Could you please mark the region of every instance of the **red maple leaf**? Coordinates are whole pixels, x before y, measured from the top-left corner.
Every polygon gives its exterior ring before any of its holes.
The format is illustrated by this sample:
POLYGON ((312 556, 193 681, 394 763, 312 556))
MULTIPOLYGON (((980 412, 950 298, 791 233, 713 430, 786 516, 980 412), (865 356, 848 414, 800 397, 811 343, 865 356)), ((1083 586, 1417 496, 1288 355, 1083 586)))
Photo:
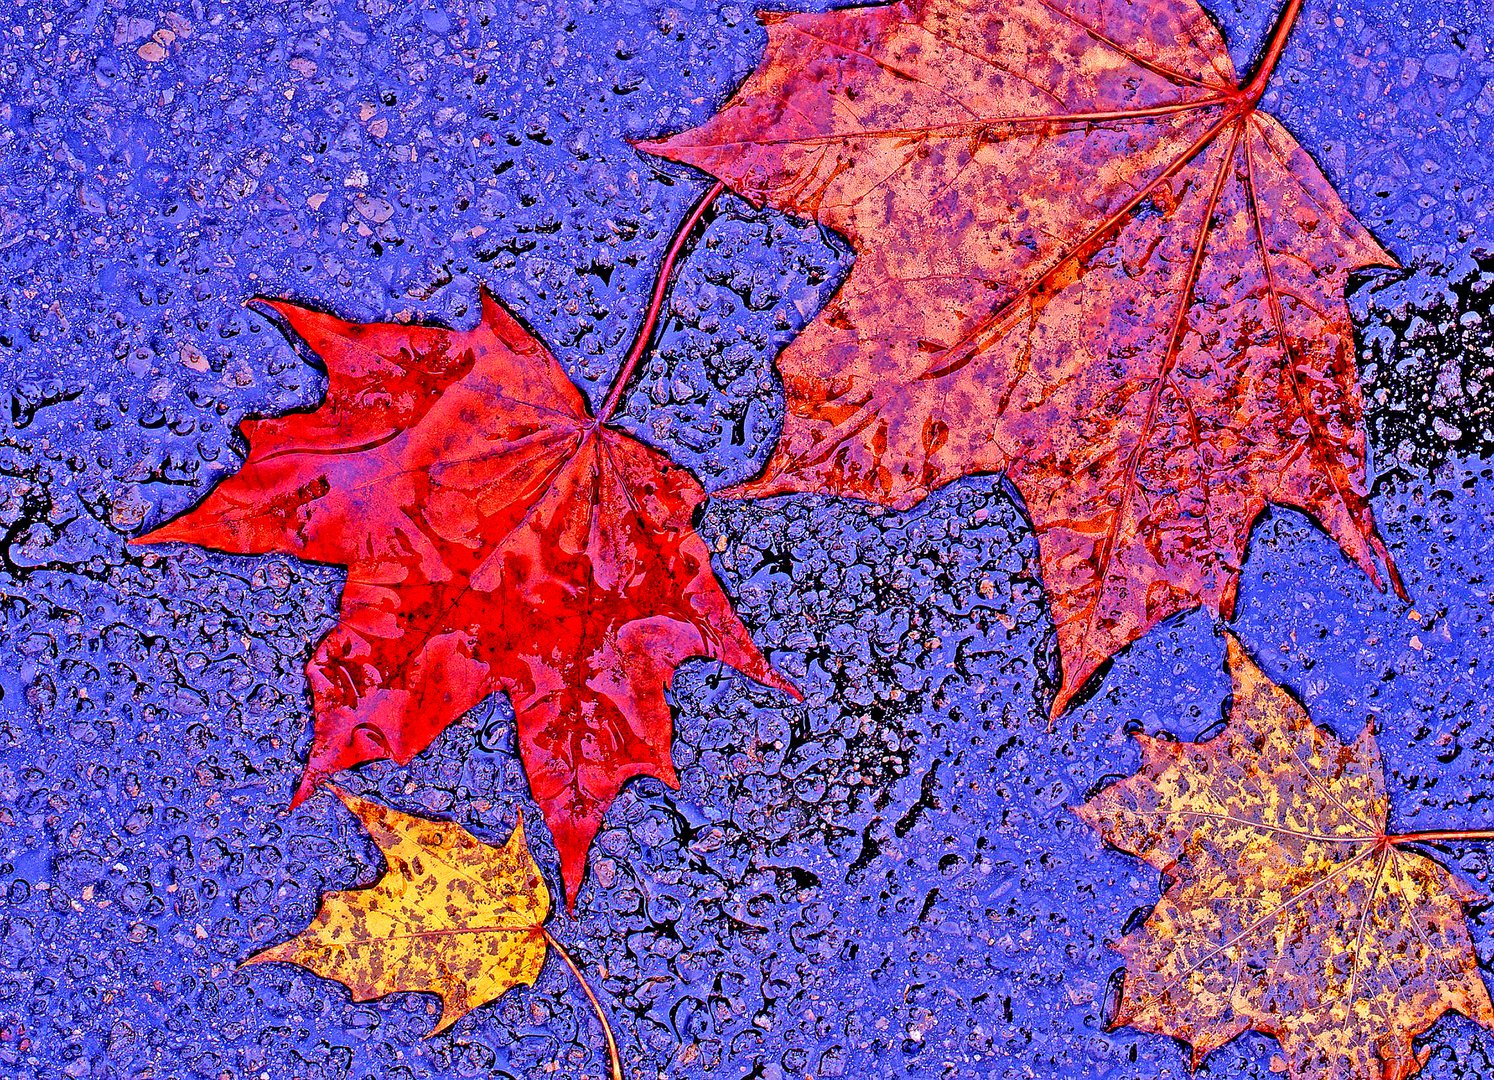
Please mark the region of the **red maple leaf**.
POLYGON ((267 302, 326 363, 327 398, 316 411, 243 423, 251 449, 244 466, 189 513, 134 543, 186 542, 235 553, 279 552, 348 568, 338 624, 318 645, 307 667, 315 710, 314 742, 293 806, 336 771, 383 757, 405 764, 466 711, 500 688, 512 699, 520 748, 531 788, 559 849, 568 900, 574 906, 590 843, 623 783, 641 774, 678 786, 670 754, 672 721, 665 695, 676 667, 688 657, 715 657, 763 683, 798 695, 764 660, 713 575, 708 549, 690 523, 705 493, 687 471, 591 414, 582 395, 539 341, 484 292, 481 323, 471 331, 389 324, 355 324, 289 303, 267 302))
POLYGON ((1022 495, 1035 529, 1064 666, 1055 716, 1105 660, 1165 617, 1204 603, 1229 618, 1251 524, 1269 502, 1298 507, 1315 517, 1378 584, 1380 562, 1397 582, 1367 502, 1361 401, 1344 286, 1356 268, 1393 264, 1286 130, 1257 107, 1302 1, 1290 0, 1253 79, 1239 80, 1218 30, 1194 0, 908 0, 817 14, 763 13, 769 36, 764 59, 733 98, 704 125, 643 148, 711 172, 749 200, 824 223, 846 236, 857 255, 853 271, 830 304, 778 358, 788 403, 782 437, 762 475, 740 493, 833 492, 907 509, 940 485, 971 473, 1006 472, 1022 495))

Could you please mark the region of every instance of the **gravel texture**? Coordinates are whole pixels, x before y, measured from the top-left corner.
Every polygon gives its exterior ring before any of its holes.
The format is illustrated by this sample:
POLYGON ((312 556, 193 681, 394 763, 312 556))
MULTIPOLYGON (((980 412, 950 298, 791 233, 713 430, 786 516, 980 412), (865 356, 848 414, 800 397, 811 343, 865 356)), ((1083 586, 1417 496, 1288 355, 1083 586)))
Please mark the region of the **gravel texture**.
MULTIPOLYGON (((124 540, 190 505, 240 460, 239 418, 314 406, 323 377, 241 302, 258 294, 289 297, 359 319, 401 317, 470 325, 482 283, 520 312, 596 399, 629 343, 667 240, 706 180, 634 154, 627 140, 684 128, 706 116, 754 64, 764 34, 746 5, 678 2, 143 4, 93 2, 77 8, 14 4, 0 18, 0 392, 0 759, 0 1077, 296 1078, 602 1077, 601 1032, 562 965, 428 1041, 435 999, 408 994, 358 1006, 341 987, 288 967, 234 969, 244 955, 303 928, 323 891, 374 879, 373 848, 332 798, 284 810, 310 735, 304 659, 334 619, 341 572, 332 568, 190 550, 126 551, 124 540)), ((1103 1026, 1118 960, 1105 944, 1158 897, 1157 874, 1101 845, 1065 808, 1137 763, 1129 730, 1196 736, 1217 724, 1226 689, 1221 638, 1202 612, 1173 621, 1123 653, 1060 724, 1047 722, 1057 660, 1030 532, 998 478, 961 480, 904 515, 813 497, 709 504, 700 528, 746 624, 807 697, 798 706, 710 663, 686 666, 675 686, 681 792, 637 782, 609 814, 576 915, 552 924, 596 982, 633 1078, 1186 1077, 1187 1054, 1173 1041, 1103 1026)), ((1377 717, 1398 829, 1494 826, 1494 474, 1494 21, 1484 0, 1309 2, 1265 106, 1280 115, 1405 268, 1368 275, 1353 294, 1375 453, 1376 510, 1413 602, 1379 594, 1304 517, 1277 510, 1256 527, 1235 629, 1264 666, 1342 735, 1377 717)), ((820 308, 850 264, 835 236, 726 197, 681 270, 662 340, 628 398, 626 424, 717 488, 759 467, 782 413, 771 357, 820 308)), ((350 775, 347 786, 501 839, 525 806, 538 859, 556 885, 554 851, 528 800, 506 701, 492 699, 405 769, 383 762, 350 775)), ((1494 1076, 1494 1039, 1451 1017, 1429 1033, 1429 1078, 1494 1076)), ((1252 1034, 1209 1058, 1209 1076, 1269 1077, 1274 1044, 1252 1034)), ((1275 14, 1268 4, 1217 9, 1243 69, 1275 14)), ((1491 853, 1468 845, 1443 853, 1473 883, 1487 887, 1491 853)), ((1484 967, 1494 966, 1494 916, 1479 907, 1471 917, 1484 967)))

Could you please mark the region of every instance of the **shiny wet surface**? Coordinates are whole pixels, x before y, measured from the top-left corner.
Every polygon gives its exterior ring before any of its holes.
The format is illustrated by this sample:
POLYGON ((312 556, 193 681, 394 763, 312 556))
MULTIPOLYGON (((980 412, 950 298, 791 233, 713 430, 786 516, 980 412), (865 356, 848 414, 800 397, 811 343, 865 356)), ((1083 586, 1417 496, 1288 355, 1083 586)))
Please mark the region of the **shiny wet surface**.
MULTIPOLYGON (((371 0, 360 6, 27 9, 4 40, 0 117, 0 355, 9 405, 0 414, 0 582, 4 609, 0 712, 0 1071, 26 1076, 416 1077, 598 1075, 600 1034, 562 966, 428 1042, 434 999, 411 995, 355 1006, 340 987, 286 967, 234 972, 240 958, 305 926, 321 892, 374 879, 374 849, 330 798, 284 813, 310 741, 305 658, 334 622, 340 573, 287 558, 127 552, 123 540, 187 507, 239 462, 232 432, 240 416, 314 407, 325 383, 243 300, 279 294, 363 321, 407 313, 466 327, 476 321, 480 282, 515 307, 596 401, 624 352, 669 237, 706 180, 638 157, 624 142, 699 123, 757 60, 763 34, 745 5, 517 4, 417 9, 371 0)), ((710 662, 687 664, 674 685, 678 794, 645 780, 625 789, 599 835, 576 917, 552 926, 593 973, 633 1071, 672 1076, 1184 1076, 1187 1058, 1168 1040, 1101 1027, 1116 957, 1104 944, 1158 897, 1156 874, 1100 846, 1065 807, 1137 763, 1126 724, 1193 737, 1217 723, 1224 694, 1223 645, 1202 613, 1180 617, 1123 652, 1090 698, 1050 729, 1056 660, 1029 528, 998 479, 966 478, 901 515, 815 497, 707 505, 700 528, 726 590, 762 649, 807 695, 798 706, 710 662)), ((1489 575, 1494 558, 1490 415, 1490 173, 1494 72, 1487 12, 1473 3, 1309 6, 1263 106, 1280 117, 1405 270, 1352 293, 1372 434, 1375 513, 1413 601, 1380 595, 1305 518, 1278 511, 1256 528, 1242 580, 1236 628, 1267 670, 1345 737, 1378 717, 1396 828, 1485 827, 1494 790, 1489 575)), ((773 440, 782 406, 770 358, 822 305, 850 264, 844 246, 813 228, 727 197, 680 272, 660 349, 635 382, 622 422, 715 488, 751 476, 773 440)), ((366 766, 348 785, 501 839, 528 798, 506 704, 490 698, 408 766, 366 766)), ((1428 1077, 1491 1073, 1487 1038, 1449 1019, 1432 1031, 1428 1077)), ((1213 1075, 1270 1076, 1270 1041, 1248 1035, 1209 1060, 1213 1075)), ((1245 70, 1273 11, 1220 12, 1237 66, 1245 70)), ((1486 853, 1462 848, 1445 858, 1483 889, 1486 853)), ((531 812, 536 857, 557 886, 555 851, 531 812)), ((1486 966, 1494 956, 1485 913, 1471 924, 1486 966)))

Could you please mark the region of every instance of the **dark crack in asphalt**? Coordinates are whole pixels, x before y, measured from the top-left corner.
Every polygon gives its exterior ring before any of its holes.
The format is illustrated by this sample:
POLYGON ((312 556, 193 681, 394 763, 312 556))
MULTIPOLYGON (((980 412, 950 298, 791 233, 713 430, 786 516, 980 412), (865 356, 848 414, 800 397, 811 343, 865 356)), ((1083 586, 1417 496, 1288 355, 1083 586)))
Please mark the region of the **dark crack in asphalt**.
MULTIPOLYGON (((634 154, 627 141, 699 123, 754 64, 764 35, 746 4, 564 0, 153 5, 93 2, 19 7, 0 35, 0 791, 0 1075, 44 1079, 602 1077, 600 1031, 560 966, 428 1041, 435 1001, 413 993, 356 1005, 342 988, 290 967, 235 968, 250 951, 302 929, 324 891, 374 880, 377 853, 331 798, 284 810, 309 739, 304 660, 334 620, 341 572, 278 558, 126 549, 124 540, 189 505, 242 459, 239 418, 314 406, 324 378, 241 302, 260 293, 299 299, 359 320, 415 317, 469 326, 485 284, 534 325, 595 399, 634 330, 668 236, 707 181, 634 154)), ((1029 529, 998 478, 961 480, 903 515, 823 498, 709 502, 699 527, 747 626, 806 696, 794 705, 711 663, 688 664, 674 684, 680 792, 636 782, 608 815, 576 917, 555 920, 613 1016, 630 1077, 1181 1077, 1187 1060, 1174 1042, 1103 1025, 1118 959, 1106 945, 1158 898, 1158 875, 1102 846, 1066 809, 1135 764, 1134 729, 1196 737, 1217 724, 1226 689, 1222 642, 1202 612, 1176 618, 1120 655, 1087 702, 1050 724, 1056 657, 1029 529)), ((1263 665, 1342 735, 1377 717, 1397 828, 1489 827, 1494 814, 1490 277, 1494 72, 1486 4, 1309 2, 1265 105, 1281 116, 1406 269, 1369 274, 1352 294, 1374 454, 1376 512, 1412 599, 1379 593, 1299 514, 1269 510, 1251 541, 1235 628, 1263 665)), ((753 474, 775 436, 783 404, 770 359, 820 308, 850 267, 846 245, 815 227, 725 197, 680 271, 659 339, 627 399, 621 422, 719 488, 753 474)), ((385 762, 350 774, 348 786, 500 839, 529 802, 506 701, 492 698, 404 769, 385 762)), ((1428 1078, 1494 1075, 1489 1037, 1451 1017, 1429 1033, 1428 1078)), ((1211 1075, 1273 1076, 1271 1041, 1247 1035, 1208 1059, 1211 1075)), ((1216 9, 1242 69, 1275 12, 1242 2, 1216 9)), ((1472 847, 1442 853, 1475 887, 1489 888, 1490 853, 1472 847)), ((1494 971, 1488 909, 1471 912, 1481 965, 1494 971)), ((555 853, 530 807, 535 855, 553 876, 555 853)))

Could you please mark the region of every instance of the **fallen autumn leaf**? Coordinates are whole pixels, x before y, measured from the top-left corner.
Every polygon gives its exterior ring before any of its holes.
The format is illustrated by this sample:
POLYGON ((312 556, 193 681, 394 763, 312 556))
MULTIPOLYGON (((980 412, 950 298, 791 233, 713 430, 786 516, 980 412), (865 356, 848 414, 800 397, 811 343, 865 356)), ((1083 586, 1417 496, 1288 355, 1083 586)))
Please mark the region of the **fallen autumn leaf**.
POLYGON ((550 915, 550 895, 525 839, 522 818, 502 847, 484 843, 454 823, 425 819, 337 790, 338 796, 369 833, 386 859, 386 870, 371 887, 326 893, 311 925, 294 938, 253 955, 244 964, 280 962, 298 965, 349 987, 354 1001, 368 1001, 401 991, 430 992, 439 995, 444 1009, 431 1035, 446 1030, 467 1013, 519 985, 534 985, 550 947, 556 950, 581 985, 602 1024, 614 1080, 622 1080, 620 1058, 609 1023, 592 990, 567 952, 543 926, 550 915))
POLYGON ((1227 726, 1217 737, 1193 744, 1138 735, 1144 761, 1136 775, 1105 788, 1076 810, 1107 842, 1148 862, 1165 875, 1166 891, 1145 922, 1115 945, 1125 960, 1125 983, 1113 1023, 1171 1036, 1191 1044, 1194 1069, 1211 1052, 1249 1029, 1278 1039, 1292 1080, 1401 1080, 1420 1070, 1429 1051, 1416 1052, 1412 1042, 1450 1009, 1494 1029, 1494 1013, 1466 922, 1464 906, 1483 897, 1411 844, 1494 839, 1494 832, 1481 830, 1392 834, 1381 759, 1370 724, 1348 746, 1311 721, 1303 706, 1261 672, 1231 635, 1227 640, 1233 692, 1227 726))
POLYGON ((1043 578, 1058 634, 1064 672, 1052 712, 1059 714, 1106 659, 1167 616, 1203 604, 1230 617, 1251 524, 1269 502, 1309 512, 1378 584, 1381 568, 1400 586, 1367 504, 1362 406, 1344 287, 1354 270, 1394 262, 1354 218, 1301 147, 1259 104, 1302 4, 1287 4, 1252 78, 1239 80, 1218 29, 1195 0, 1051 0, 1014 6, 982 0, 906 0, 814 14, 763 12, 769 42, 757 70, 706 124, 641 148, 706 170, 752 201, 822 222, 848 238, 857 262, 833 301, 778 358, 788 404, 782 437, 761 476, 736 492, 751 496, 820 491, 909 508, 942 484, 972 473, 1006 472, 1022 495, 1039 539, 1043 578))
POLYGON ((667 256, 644 328, 597 416, 542 344, 484 291, 480 324, 471 331, 393 324, 355 324, 286 302, 264 301, 316 352, 328 369, 327 399, 316 411, 242 423, 249 459, 197 507, 132 544, 184 542, 236 553, 280 552, 349 568, 338 625, 319 643, 307 667, 315 713, 314 742, 293 806, 335 772, 377 758, 407 763, 462 714, 499 689, 514 705, 518 740, 530 784, 559 850, 568 902, 574 907, 589 849, 609 805, 630 778, 646 774, 678 787, 670 751, 673 724, 665 694, 677 666, 691 656, 714 658, 794 697, 798 692, 768 665, 715 578, 708 549, 690 522, 706 494, 686 470, 607 423, 654 326, 673 257, 719 186, 700 202, 667 256))

